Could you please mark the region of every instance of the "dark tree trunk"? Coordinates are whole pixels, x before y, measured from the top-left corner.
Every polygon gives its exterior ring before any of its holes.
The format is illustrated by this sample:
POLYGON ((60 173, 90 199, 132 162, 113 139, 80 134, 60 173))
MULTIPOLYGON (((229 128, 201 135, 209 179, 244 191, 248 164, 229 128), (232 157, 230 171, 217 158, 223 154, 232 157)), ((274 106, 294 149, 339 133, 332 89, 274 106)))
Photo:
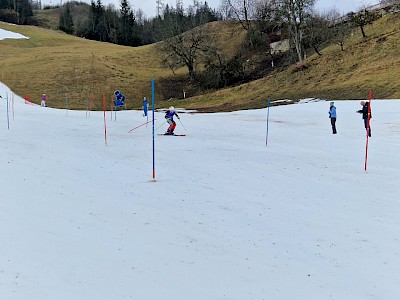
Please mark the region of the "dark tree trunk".
POLYGON ((364 26, 362 25, 360 25, 360 27, 362 34, 363 38, 366 38, 367 37, 364 30, 364 26))

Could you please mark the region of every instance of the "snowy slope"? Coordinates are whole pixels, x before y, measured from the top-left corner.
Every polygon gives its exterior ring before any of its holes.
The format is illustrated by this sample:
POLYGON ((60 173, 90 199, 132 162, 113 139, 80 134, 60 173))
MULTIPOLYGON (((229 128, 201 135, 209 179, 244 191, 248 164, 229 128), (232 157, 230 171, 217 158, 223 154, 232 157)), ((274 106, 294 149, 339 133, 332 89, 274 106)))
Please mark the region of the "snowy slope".
MULTIPOLYGON (((25 104, 14 96, 14 120, 10 111, 10 130, 7 129, 6 100, 1 100, 0 197, 0 235, 2 239, 0 277, 0 299, 326 299, 394 299, 399 297, 399 229, 398 172, 400 165, 398 156, 400 124, 397 116, 400 112, 400 101, 374 100, 368 174, 363 171, 365 139, 361 118, 355 111, 359 105, 357 101, 338 102, 338 136, 330 133, 327 101, 271 108, 269 146, 265 146, 265 110, 243 111, 233 113, 182 115, 188 137, 156 137, 156 182, 151 182, 151 126, 127 132, 144 121, 140 111, 119 112, 116 123, 107 116, 108 146, 104 142, 102 112, 92 112, 88 119, 85 112, 50 109, 25 104)), ((162 123, 163 114, 156 114, 157 126, 162 123)), ((4 99, 7 90, 4 86, 1 93, 4 99)), ((184 132, 179 123, 177 131, 184 132)))
MULTIPOLYGON (((372 136, 370 140, 368 172, 364 173, 365 133, 361 116, 354 112, 360 108, 359 101, 336 101, 338 134, 332 136, 328 117, 329 101, 311 102, 270 108, 269 145, 265 145, 266 109, 213 114, 180 114, 187 137, 156 136, 156 182, 151 182, 152 162, 152 141, 151 126, 129 130, 145 122, 140 111, 119 111, 115 122, 107 115, 107 146, 104 141, 103 113, 78 111, 55 110, 27 104, 0 83, 0 279, 0 299, 14 300, 163 299, 173 300, 246 299, 352 299, 399 299, 400 204, 398 179, 400 164, 398 151, 400 144, 400 101, 373 100, 372 136), (7 119, 7 98, 9 102, 9 130, 7 119)), ((163 113, 156 113, 156 128, 163 123, 163 113)), ((176 133, 185 133, 179 121, 176 133)), ((166 130, 166 124, 158 132, 166 130)))
POLYGON ((9 39, 25 39, 28 38, 18 33, 16 33, 2 29, 0 27, 0 40, 9 39))

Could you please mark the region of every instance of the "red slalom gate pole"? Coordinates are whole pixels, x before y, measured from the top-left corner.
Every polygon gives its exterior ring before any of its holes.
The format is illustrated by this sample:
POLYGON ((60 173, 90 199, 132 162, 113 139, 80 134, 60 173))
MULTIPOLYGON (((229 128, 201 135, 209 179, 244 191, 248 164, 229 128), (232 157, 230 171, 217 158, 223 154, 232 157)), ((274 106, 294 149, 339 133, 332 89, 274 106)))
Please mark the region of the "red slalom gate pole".
POLYGON ((366 133, 366 144, 365 159, 364 168, 365 172, 367 171, 368 153, 369 138, 370 126, 371 111, 372 93, 372 89, 369 93, 369 97, 368 98, 369 102, 368 107, 368 117, 366 133))

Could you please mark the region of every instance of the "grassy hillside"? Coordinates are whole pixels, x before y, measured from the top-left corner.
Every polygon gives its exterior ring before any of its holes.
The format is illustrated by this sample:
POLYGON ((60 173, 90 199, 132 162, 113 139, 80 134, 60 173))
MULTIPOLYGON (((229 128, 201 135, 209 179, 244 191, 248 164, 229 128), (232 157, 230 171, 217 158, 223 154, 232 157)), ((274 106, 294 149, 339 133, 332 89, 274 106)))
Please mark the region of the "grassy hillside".
MULTIPOLYGON (((19 40, 7 39, 0 42, 1 51, 0 58, 1 80, 21 96, 29 95, 35 103, 39 103, 43 92, 48 96, 48 105, 54 107, 65 107, 65 96, 68 95, 70 109, 86 109, 89 95, 95 97, 94 109, 102 109, 101 94, 107 94, 107 103, 111 103, 111 97, 114 90, 119 89, 128 97, 128 108, 135 108, 140 107, 144 96, 151 97, 151 80, 156 79, 156 96, 158 100, 166 100, 170 98, 171 90, 180 93, 187 81, 184 77, 187 71, 183 69, 177 71, 175 76, 170 70, 161 67, 155 45, 133 48, 87 40, 71 36, 58 31, 50 30, 32 26, 18 26, 0 22, 0 28, 20 33, 28 37, 28 40, 19 40)), ((221 36, 231 41, 226 47, 226 51, 233 53, 243 35, 238 29, 238 25, 220 23, 215 30, 221 36), (237 34, 240 38, 230 38, 237 34)))
POLYGON ((38 103, 42 93, 47 93, 49 106, 62 107, 66 94, 69 98, 71 108, 85 108, 88 96, 92 95, 96 97, 95 107, 101 107, 100 95, 104 93, 110 96, 115 89, 122 89, 130 99, 136 99, 138 103, 145 95, 149 96, 151 79, 155 77, 170 76, 169 71, 161 69, 158 65, 156 56, 151 47, 132 48, 96 42, 78 38, 55 31, 36 27, 14 26, 0 23, 0 28, 20 33, 31 38, 27 40, 6 40, 0 41, 0 67, 3 81, 17 93, 21 95, 28 95, 38 103))
POLYGON ((59 25, 60 8, 53 8, 51 9, 39 10, 35 10, 34 13, 35 20, 36 20, 38 24, 42 27, 54 29, 57 29, 59 25))
POLYGON ((400 13, 393 15, 389 15, 377 21, 372 25, 366 27, 367 38, 363 39, 358 29, 355 29, 354 34, 345 44, 345 51, 341 51, 339 45, 333 45, 324 49, 322 56, 314 55, 308 58, 303 66, 293 66, 287 70, 273 74, 252 82, 235 87, 222 90, 183 101, 179 105, 189 108, 196 108, 206 111, 222 111, 266 107, 266 99, 298 99, 308 97, 317 97, 325 99, 365 99, 368 95, 369 90, 373 90, 374 98, 400 99, 400 13))
MULTIPOLYGON (((206 111, 226 111, 230 110, 265 107, 267 99, 297 99, 307 97, 317 97, 331 99, 365 99, 370 89, 374 91, 374 98, 400 98, 400 14, 386 16, 365 29, 368 39, 363 39, 357 29, 345 45, 345 51, 341 51, 339 45, 333 45, 322 50, 323 56, 314 55, 309 57, 303 67, 293 66, 287 70, 276 72, 261 79, 242 85, 187 99, 170 99, 169 91, 173 89, 179 91, 182 86, 182 75, 187 73, 185 69, 179 70, 176 76, 170 70, 161 68, 154 45, 134 48, 86 40, 70 36, 56 31, 43 29, 37 27, 17 26, 0 23, 0 28, 20 33, 31 38, 27 40, 8 40, 0 41, 0 58, 1 80, 11 87, 18 94, 31 96, 38 104, 42 93, 47 93, 50 106, 64 107, 65 95, 68 95, 71 108, 85 109, 89 95, 96 96, 95 108, 101 109, 101 94, 106 94, 109 102, 114 89, 120 89, 128 96, 130 109, 139 107, 144 96, 150 97, 151 92, 150 79, 156 79, 156 96, 160 106, 172 105, 206 111)), ((240 26, 226 22, 220 22, 211 24, 225 50, 233 55, 244 36, 240 26)))

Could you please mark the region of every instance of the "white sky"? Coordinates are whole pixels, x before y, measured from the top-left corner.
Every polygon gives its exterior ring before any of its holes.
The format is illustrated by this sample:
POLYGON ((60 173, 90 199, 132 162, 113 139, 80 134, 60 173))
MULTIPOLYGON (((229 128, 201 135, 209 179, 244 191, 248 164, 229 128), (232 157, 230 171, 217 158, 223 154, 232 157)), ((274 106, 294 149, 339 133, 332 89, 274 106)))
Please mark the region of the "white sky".
MULTIPOLYGON (((319 10, 323 11, 335 7, 339 12, 346 13, 350 11, 355 11, 359 8, 363 6, 374 4, 378 2, 378 0, 317 0, 316 7, 319 10)), ((156 0, 144 0, 138 1, 130 0, 130 4, 136 9, 142 9, 147 17, 154 16, 156 12, 156 0)), ((213 8, 218 8, 220 4, 220 0, 207 0, 209 6, 213 8)), ((105 5, 112 3, 119 7, 120 0, 102 0, 102 3, 105 5)), ((188 7, 194 0, 183 0, 184 8, 188 7)), ((48 3, 55 4, 62 0, 45 0, 41 3, 48 3)), ((164 4, 169 4, 175 6, 176 0, 164 0, 164 4)), ((90 3, 90 0, 82 0, 82 1, 90 3)), ((205 0, 199 0, 203 2, 205 0)))

